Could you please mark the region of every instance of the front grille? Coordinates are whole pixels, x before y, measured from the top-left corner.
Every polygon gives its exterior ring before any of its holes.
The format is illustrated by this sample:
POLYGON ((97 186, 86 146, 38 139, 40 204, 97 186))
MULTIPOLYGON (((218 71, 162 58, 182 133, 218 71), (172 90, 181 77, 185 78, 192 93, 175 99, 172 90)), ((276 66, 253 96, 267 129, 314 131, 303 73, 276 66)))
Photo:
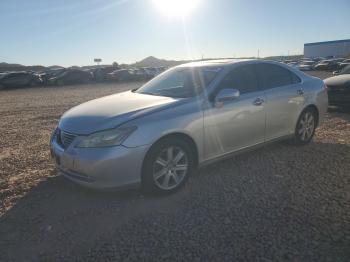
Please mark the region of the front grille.
POLYGON ((75 139, 76 135, 70 133, 64 132, 66 131, 59 130, 57 137, 57 141, 61 146, 62 144, 63 148, 67 148, 73 141, 75 139))

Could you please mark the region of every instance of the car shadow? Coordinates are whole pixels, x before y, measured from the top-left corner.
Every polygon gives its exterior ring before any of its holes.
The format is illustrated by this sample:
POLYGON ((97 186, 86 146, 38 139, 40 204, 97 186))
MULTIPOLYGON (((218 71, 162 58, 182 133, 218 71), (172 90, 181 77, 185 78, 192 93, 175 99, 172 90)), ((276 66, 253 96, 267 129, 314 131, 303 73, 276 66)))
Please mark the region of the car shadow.
MULTIPOLYGON (((348 177, 350 149, 348 145, 315 143, 303 147, 291 146, 280 143, 275 144, 216 163, 201 169, 189 180, 185 187, 172 195, 159 197, 143 195, 139 189, 120 192, 103 192, 88 190, 76 185, 65 178, 57 175, 56 171, 51 171, 50 177, 33 188, 0 218, 0 245, 2 250, 0 260, 44 260, 53 256, 57 259, 57 254, 78 258, 106 242, 113 241, 126 228, 131 240, 134 234, 144 234, 155 223, 165 228, 171 220, 174 225, 185 223, 181 219, 191 217, 186 223, 204 223, 208 231, 214 229, 220 233, 230 232, 237 248, 244 250, 250 242, 244 240, 243 234, 250 236, 253 227, 258 237, 262 233, 272 238, 281 239, 285 233, 284 223, 297 223, 298 230, 293 231, 293 225, 288 225, 288 230, 292 230, 295 239, 303 239, 303 244, 317 245, 317 252, 329 252, 328 256, 342 251, 346 243, 341 237, 346 233, 350 233, 344 219, 349 214, 349 210, 343 210, 346 204, 344 183, 348 177), (333 234, 340 234, 338 241, 339 249, 334 247, 333 234), (140 217, 147 218, 145 224, 139 222, 140 217), (314 228, 323 234, 310 233, 314 228), (237 236, 231 232, 240 231, 243 235, 237 236), (276 234, 275 226, 282 227, 276 234), (329 221, 325 225, 322 220, 329 221), (333 211, 336 204, 337 212, 333 211), (337 203, 333 201, 336 197, 337 203)), ((286 249, 305 251, 299 244, 286 242, 275 242, 271 244, 281 245, 286 249)), ((252 238, 250 244, 255 246, 257 240, 252 238)), ((183 225, 176 230, 185 230, 183 225)), ((214 242, 214 247, 221 242, 214 242)))

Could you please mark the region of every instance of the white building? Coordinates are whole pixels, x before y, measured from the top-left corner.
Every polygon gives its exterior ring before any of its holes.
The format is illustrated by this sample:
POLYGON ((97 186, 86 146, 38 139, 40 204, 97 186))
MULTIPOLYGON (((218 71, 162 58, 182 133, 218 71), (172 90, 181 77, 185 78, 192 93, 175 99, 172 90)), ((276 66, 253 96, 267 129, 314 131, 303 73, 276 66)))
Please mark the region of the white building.
POLYGON ((345 40, 328 41, 324 42, 306 43, 304 45, 304 57, 311 57, 309 58, 318 57, 326 57, 330 56, 339 57, 345 57, 349 55, 350 55, 350 38, 345 40))

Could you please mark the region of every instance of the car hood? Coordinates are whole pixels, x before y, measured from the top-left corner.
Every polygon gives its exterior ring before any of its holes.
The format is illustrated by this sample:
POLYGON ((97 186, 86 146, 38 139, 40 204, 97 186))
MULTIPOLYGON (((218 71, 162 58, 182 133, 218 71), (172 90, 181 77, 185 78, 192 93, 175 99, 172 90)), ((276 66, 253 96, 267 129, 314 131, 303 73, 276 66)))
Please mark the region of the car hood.
POLYGON ((328 86, 350 86, 350 75, 348 74, 343 74, 345 75, 340 75, 328 78, 324 80, 325 84, 328 86))
POLYGON ((181 100, 168 97, 157 96, 135 93, 129 91, 112 95, 89 101, 75 107, 64 113, 59 123, 59 128, 67 132, 84 135, 107 129, 114 128, 126 122, 136 118, 153 112, 181 100))

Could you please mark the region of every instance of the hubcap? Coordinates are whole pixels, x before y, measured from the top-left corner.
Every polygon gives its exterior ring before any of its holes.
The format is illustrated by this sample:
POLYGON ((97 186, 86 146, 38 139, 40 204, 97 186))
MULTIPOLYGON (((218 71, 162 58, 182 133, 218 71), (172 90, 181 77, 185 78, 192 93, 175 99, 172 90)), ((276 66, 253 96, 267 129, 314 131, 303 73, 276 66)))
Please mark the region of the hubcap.
POLYGON ((153 165, 153 178, 155 182, 158 187, 164 190, 169 190, 174 188, 180 184, 185 177, 187 173, 188 169, 188 160, 186 152, 179 147, 171 146, 161 151, 153 165))
POLYGON ((302 117, 299 124, 298 133, 302 141, 307 141, 312 136, 314 129, 315 123, 313 114, 309 112, 306 112, 302 117))

